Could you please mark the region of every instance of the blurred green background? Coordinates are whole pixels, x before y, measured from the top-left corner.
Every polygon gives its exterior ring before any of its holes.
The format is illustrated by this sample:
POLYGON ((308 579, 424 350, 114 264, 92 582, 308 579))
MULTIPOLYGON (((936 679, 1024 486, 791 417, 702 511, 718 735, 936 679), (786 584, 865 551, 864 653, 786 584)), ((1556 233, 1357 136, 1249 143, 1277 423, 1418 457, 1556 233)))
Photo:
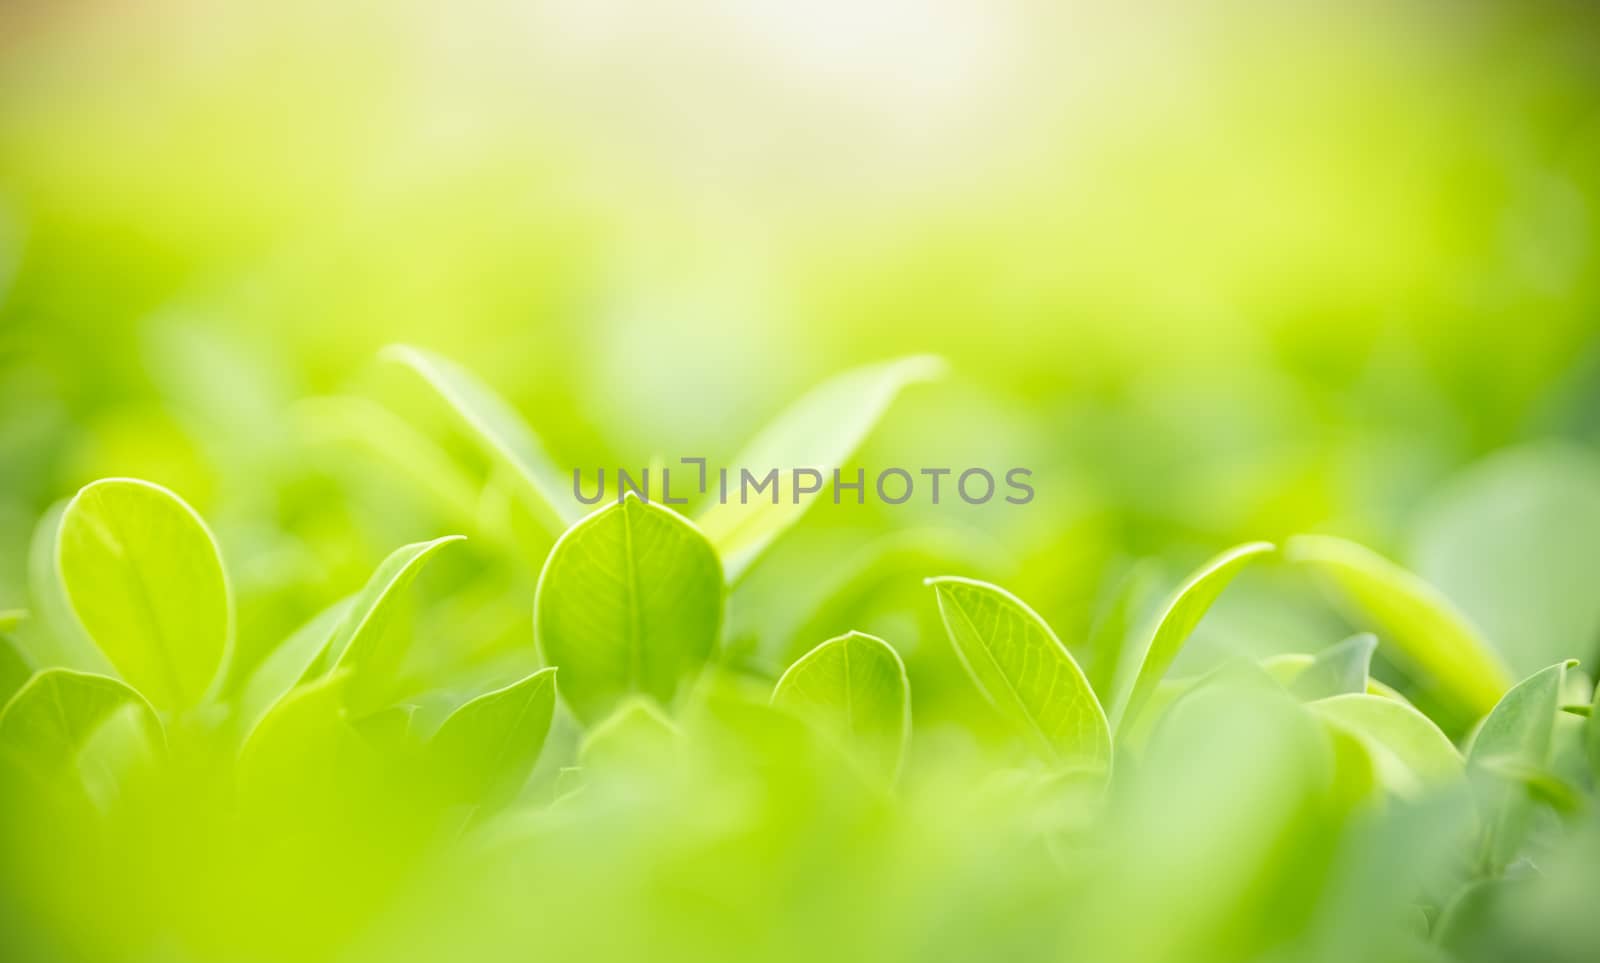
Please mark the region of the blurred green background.
POLYGON ((588 469, 696 454, 726 459, 783 404, 826 375, 861 361, 930 350, 954 361, 953 377, 907 396, 860 457, 863 464, 1030 466, 1040 494, 1028 507, 816 511, 763 570, 821 576, 805 559, 864 545, 868 534, 926 528, 981 531, 1046 616, 1081 629, 1121 560, 1160 553, 1181 568, 1224 544, 1318 528, 1365 539, 1400 559, 1450 565, 1454 547, 1418 545, 1419 525, 1454 477, 1507 448, 1566 446, 1501 469, 1526 489, 1587 488, 1600 429, 1600 63, 1586 4, 950 3, 593 4, 11 3, 0 14, 0 604, 22 605, 31 527, 46 507, 97 476, 136 475, 168 484, 213 521, 258 617, 242 629, 258 649, 360 579, 392 544, 456 528, 401 470, 370 472, 330 426, 296 416, 295 402, 331 393, 379 399, 437 438, 441 417, 403 373, 374 364, 381 345, 410 340, 461 360, 516 402, 564 464, 588 469))
MULTIPOLYGON (((0 5, 0 609, 27 608, 37 520, 88 480, 119 474, 156 480, 182 494, 216 527, 241 606, 239 647, 246 666, 328 602, 355 589, 394 545, 458 530, 474 537, 464 561, 441 565, 418 631, 441 661, 495 664, 528 648, 532 583, 549 542, 516 529, 494 475, 409 374, 375 360, 386 343, 414 342, 462 362, 514 401, 567 468, 631 467, 690 454, 725 461, 784 404, 837 370, 891 356, 933 351, 952 361, 950 377, 906 393, 858 456, 860 465, 1031 467, 1037 495, 1030 505, 819 506, 740 585, 730 601, 729 660, 760 676, 845 627, 881 632, 908 656, 921 712, 971 695, 949 658, 920 577, 953 570, 1013 587, 1076 646, 1131 563, 1155 556, 1166 584, 1224 545, 1318 530, 1357 538, 1426 575, 1464 608, 1523 675, 1564 656, 1600 656, 1600 22, 1588 3, 1270 2, 591 2, 20 2, 0 5)), ((1299 578, 1270 567, 1245 575, 1208 620, 1179 668, 1329 644, 1344 626, 1299 578)))

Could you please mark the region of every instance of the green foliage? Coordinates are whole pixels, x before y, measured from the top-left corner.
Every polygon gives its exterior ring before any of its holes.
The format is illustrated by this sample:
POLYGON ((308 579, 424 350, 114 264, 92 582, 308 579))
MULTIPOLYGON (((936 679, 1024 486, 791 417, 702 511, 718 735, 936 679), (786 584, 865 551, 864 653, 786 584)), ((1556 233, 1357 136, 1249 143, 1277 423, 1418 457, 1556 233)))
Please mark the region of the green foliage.
POLYGON ((321 655, 320 664, 325 672, 347 670, 352 674, 345 693, 354 711, 362 713, 380 708, 389 696, 406 654, 405 642, 408 636, 397 623, 396 614, 408 589, 429 559, 444 546, 462 540, 464 536, 447 536, 430 541, 403 546, 391 553, 352 600, 321 655))
POLYGON ((1046 623, 1020 599, 996 586, 966 578, 946 576, 930 579, 949 636, 962 663, 981 692, 1006 716, 1032 737, 1040 752, 1063 768, 1109 772, 1112 760, 1111 735, 1106 715, 1075 660, 1046 623))
POLYGON ((819 726, 848 749, 861 755, 874 770, 892 776, 899 772, 910 735, 911 723, 910 688, 904 665, 895 649, 882 639, 861 633, 853 632, 822 643, 792 664, 778 680, 772 694, 773 704, 796 712, 819 726))
POLYGON ((214 537, 193 509, 171 492, 151 483, 128 479, 109 479, 86 486, 68 505, 61 519, 57 555, 59 576, 78 619, 120 674, 163 712, 177 712, 200 705, 218 679, 232 641, 232 610, 228 584, 214 537))
POLYGON ((1119 668, 1110 715, 1113 726, 1120 726, 1124 720, 1136 717, 1203 616, 1234 576, 1248 563, 1276 550, 1270 543, 1251 543, 1228 550, 1207 562, 1175 591, 1163 608, 1142 648, 1130 649, 1119 668))
POLYGON ((538 644, 547 662, 562 669, 561 697, 579 719, 593 725, 629 694, 649 695, 665 707, 672 704, 682 683, 698 672, 716 648, 723 610, 723 573, 715 551, 693 524, 669 510, 631 495, 599 510, 566 531, 551 552, 541 573, 534 603, 534 623, 538 644))
MULTIPOLYGON (((100 923, 106 906, 139 952, 176 944, 188 958, 410 959, 492 955, 500 940, 562 956, 720 959, 804 955, 1047 958, 1082 947, 1105 959, 1415 958, 1505 936, 1506 907, 1540 890, 1517 875, 1523 861, 1560 868, 1563 846, 1589 846, 1600 741, 1589 681, 1559 662, 1512 686, 1498 656, 1437 589, 1354 543, 1317 535, 1292 538, 1285 553, 1301 567, 1264 572, 1261 583, 1292 598, 1310 568, 1395 650, 1359 633, 1311 654, 1287 651, 1295 633, 1327 638, 1326 612, 1271 624, 1265 649, 1224 612, 1194 645, 1195 675, 1169 678, 1172 666, 1225 588, 1274 546, 1250 541, 1210 559, 1148 613, 1153 564, 1135 565, 1092 621, 1087 597, 1046 599, 1087 630, 1087 675, 1047 620, 1009 591, 972 577, 932 576, 908 598, 906 585, 935 566, 1007 566, 987 535, 929 528, 882 537, 841 565, 797 542, 796 573, 808 558, 830 567, 815 588, 740 578, 804 512, 707 513, 700 524, 631 494, 567 525, 533 581, 514 567, 541 550, 545 533, 518 529, 510 497, 567 524, 542 484, 541 449, 508 406, 454 364, 415 349, 391 350, 442 395, 500 466, 478 489, 443 450, 375 408, 301 410, 320 441, 402 438, 401 457, 424 462, 406 477, 438 515, 486 529, 487 552, 456 551, 444 597, 418 576, 457 535, 403 545, 370 571, 349 564, 324 587, 356 593, 299 609, 246 665, 229 666, 234 599, 211 531, 179 497, 146 481, 97 481, 39 527, 54 563, 32 594, 42 617, 0 624, 0 687, 17 690, 0 713, 0 805, 9 819, 0 888, 24 880, 37 891, 21 912, 100 923), (1445 733, 1495 694, 1464 758, 1445 733), (747 625, 783 630, 726 645, 724 609, 743 610, 747 625), (796 638, 826 626, 841 631, 776 671, 796 638), (866 620, 906 629, 899 648, 851 626, 866 620), (787 593, 807 600, 781 621, 764 616, 787 593), (55 663, 92 663, 100 650, 121 679, 55 663), (951 646, 933 645, 916 629, 938 618, 951 646)), ((847 373, 802 400, 751 446, 763 458, 796 446, 828 465, 849 457, 904 386, 934 373, 931 361, 911 359, 847 373)))

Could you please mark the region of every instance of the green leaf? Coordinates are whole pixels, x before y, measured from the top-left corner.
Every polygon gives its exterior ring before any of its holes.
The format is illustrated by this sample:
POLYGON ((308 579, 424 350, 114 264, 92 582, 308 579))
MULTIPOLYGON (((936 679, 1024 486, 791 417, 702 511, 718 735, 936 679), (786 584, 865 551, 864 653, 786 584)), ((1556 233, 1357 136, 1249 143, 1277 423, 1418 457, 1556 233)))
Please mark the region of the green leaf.
POLYGON ((27 618, 28 613, 24 610, 2 610, 0 614, 0 632, 7 632, 13 629, 27 618))
POLYGON ((1600 596, 1592 573, 1600 569, 1600 460, 1593 452, 1575 447, 1546 444, 1499 453, 1476 465, 1445 486, 1422 513, 1412 558, 1418 574, 1450 597, 1502 652, 1517 674, 1525 674, 1575 653, 1573 645, 1593 645, 1600 637, 1600 596))
POLYGON ((1509 766, 1512 770, 1543 771, 1549 767, 1566 668, 1578 664, 1574 660, 1551 665, 1518 683, 1502 697, 1480 727, 1468 751, 1468 763, 1491 778, 1479 781, 1488 817, 1481 855, 1487 871, 1496 873, 1512 861, 1527 832, 1532 813, 1519 777, 1509 782, 1504 774, 1509 766))
POLYGON ((715 550, 693 524, 662 506, 647 503, 632 494, 580 521, 560 537, 546 561, 536 590, 534 619, 537 642, 546 662, 562 669, 561 697, 581 721, 590 725, 606 715, 628 694, 645 694, 669 706, 682 682, 702 668, 716 646, 723 610, 723 575, 715 550))
POLYGON ((24 764, 31 772, 48 778, 74 762, 79 751, 113 713, 131 706, 145 714, 154 734, 161 730, 154 710, 139 692, 116 678, 54 667, 35 674, 0 710, 0 745, 8 755, 24 764))
POLYGON ((245 733, 255 726, 266 712, 307 677, 325 651, 336 629, 346 617, 354 601, 353 597, 341 600, 326 608, 296 630, 267 656, 255 670, 238 697, 235 717, 245 733))
POLYGON ((512 469, 525 486, 529 508, 553 536, 578 516, 576 504, 561 496, 565 490, 561 474, 538 437, 510 404, 466 369, 448 359, 428 351, 407 345, 391 345, 383 350, 381 358, 404 365, 417 373, 449 406, 486 452, 512 469))
POLYGON ((1567 668, 1577 664, 1574 659, 1549 666, 1521 681, 1501 698, 1480 727, 1469 750, 1469 760, 1480 760, 1492 757, 1511 757, 1533 766, 1544 766, 1549 762, 1556 716, 1559 709, 1564 674, 1567 668))
POLYGON ((863 633, 854 632, 823 642, 791 665, 777 681, 772 697, 773 704, 795 712, 825 731, 880 772, 893 776, 899 771, 910 734, 910 689, 903 662, 897 652, 884 640, 863 633))
POLYGON ((1287 559, 1315 567, 1349 606, 1357 620, 1369 623, 1389 646, 1431 682, 1441 696, 1475 717, 1488 711, 1513 680, 1498 654, 1444 596, 1423 580, 1358 544, 1334 537, 1305 535, 1290 539, 1285 552, 1287 559))
POLYGON ((1033 738, 1046 756, 1065 767, 1109 771, 1112 759, 1110 731, 1106 716, 1078 665, 1044 620, 1018 598, 996 586, 962 577, 946 576, 926 580, 934 589, 943 621, 958 656, 982 694, 1033 738))
POLYGON ((71 605, 86 631, 124 678, 161 711, 174 712, 200 705, 219 678, 232 642, 232 614, 229 588, 215 539, 197 513, 176 495, 153 483, 130 479, 107 479, 85 486, 67 506, 61 521, 57 551, 59 574, 71 605))
POLYGON ((465 540, 463 535, 450 535, 429 541, 405 545, 391 553, 379 566, 363 588, 355 595, 328 644, 321 663, 328 671, 349 670, 351 677, 346 693, 357 713, 376 710, 390 694, 390 689, 405 657, 407 636, 396 623, 396 615, 409 587, 435 553, 448 544, 465 540))
POLYGON ((1309 701, 1349 693, 1363 693, 1367 691, 1371 658, 1377 646, 1377 638, 1369 633, 1360 633, 1317 653, 1308 666, 1296 675, 1288 687, 1292 694, 1304 701, 1309 701))
POLYGON ((1169 598, 1142 647, 1127 650, 1117 673, 1118 682, 1112 687, 1117 696, 1112 703, 1111 719, 1114 727, 1119 728, 1137 715, 1167 671, 1184 643, 1223 590, 1245 565, 1276 549, 1271 543, 1256 542, 1241 545, 1215 556, 1189 577, 1169 598), (1126 680, 1138 667, 1130 687, 1126 680))
POLYGON ((1379 696, 1359 692, 1336 695, 1307 703, 1308 709, 1323 721, 1356 738, 1367 748, 1380 781, 1391 791, 1404 796, 1414 796, 1427 788, 1444 784, 1460 777, 1463 767, 1461 756, 1445 734, 1427 717, 1408 705, 1379 696))
POLYGON ((526 781, 542 750, 554 711, 556 668, 546 668, 506 687, 481 695, 459 707, 448 717, 429 743, 430 770, 440 791, 453 803, 498 804, 510 799, 526 781))
POLYGON ((775 540, 797 522, 818 498, 830 491, 834 471, 853 455, 904 387, 940 377, 946 368, 943 359, 923 354, 852 369, 817 386, 785 410, 759 433, 728 466, 730 495, 726 501, 714 501, 697 518, 698 525, 717 550, 730 579, 737 579, 775 540), (772 468, 780 471, 778 504, 773 504, 770 496, 753 496, 741 504, 737 482, 741 468, 763 477, 772 468), (815 494, 794 498, 793 469, 814 469, 822 475, 822 489, 815 494))

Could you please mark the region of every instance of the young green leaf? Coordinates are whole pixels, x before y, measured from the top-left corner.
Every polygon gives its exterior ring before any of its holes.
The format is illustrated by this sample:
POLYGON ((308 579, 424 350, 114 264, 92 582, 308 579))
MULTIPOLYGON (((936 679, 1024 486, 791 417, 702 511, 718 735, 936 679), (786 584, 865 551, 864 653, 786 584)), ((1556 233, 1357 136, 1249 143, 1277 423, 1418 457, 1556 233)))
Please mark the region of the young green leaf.
POLYGON ((1460 776, 1463 770, 1462 757, 1445 734, 1428 718, 1410 706, 1379 696, 1356 692, 1336 695, 1308 703, 1308 709, 1326 723, 1358 739, 1368 751, 1380 780, 1391 792, 1412 797, 1423 789, 1444 784, 1460 776))
POLYGON ((1489 811, 1482 853, 1486 870, 1496 872, 1511 862, 1525 835, 1531 816, 1528 795, 1523 791, 1520 777, 1507 781, 1505 771, 1543 771, 1549 767, 1565 672, 1576 660, 1554 664, 1519 682, 1502 697, 1480 727, 1468 751, 1468 763, 1491 778, 1483 783, 1484 802, 1489 811))
POLYGON ((248 732, 268 710, 305 679, 324 652, 336 629, 346 617, 353 603, 353 598, 346 598, 324 609, 294 632, 265 658, 253 673, 237 698, 235 717, 244 732, 248 732))
POLYGON ((983 695, 1034 738, 1046 756, 1066 767, 1109 771, 1112 759, 1110 731, 1106 716, 1078 665, 1044 620, 1021 600, 997 586, 965 578, 946 576, 930 579, 947 632, 962 663, 983 695))
POLYGON ((1515 758, 1534 766, 1544 766, 1549 761, 1556 716, 1559 709, 1564 674, 1567 668, 1577 664, 1575 659, 1549 666, 1521 681, 1502 697, 1480 727, 1469 749, 1468 758, 1474 761, 1500 756, 1515 758))
POLYGON ((464 540, 464 536, 452 535, 425 542, 409 544, 394 551, 382 562, 363 588, 356 594, 329 642, 320 663, 330 671, 346 669, 352 674, 345 693, 358 713, 378 709, 386 697, 405 656, 405 635, 395 624, 396 613, 409 587, 433 555, 446 545, 464 540))
POLYGON ((557 668, 546 668, 506 687, 480 696, 454 710, 428 744, 428 755, 436 786, 450 802, 495 805, 510 799, 526 781, 542 750, 554 710, 557 668))
POLYGON ((562 668, 561 696, 581 722, 593 725, 628 695, 639 692, 669 706, 681 682, 701 669, 716 646, 723 608, 723 574, 715 551, 693 524, 662 506, 647 503, 631 495, 586 517, 562 535, 548 557, 536 588, 534 618, 536 639, 546 662, 562 668))
POLYGON ((792 664, 777 681, 772 697, 773 704, 793 711, 811 721, 874 767, 875 771, 893 776, 898 773, 910 733, 910 690, 904 665, 898 653, 884 640, 863 633, 853 632, 824 642, 792 664))
POLYGON ((131 706, 143 712, 154 733, 162 731, 154 711, 141 694, 126 684, 111 677, 53 667, 35 674, 0 710, 0 748, 44 777, 71 763, 84 744, 115 711, 131 706))
POLYGON ((1255 542, 1238 546, 1214 557, 1188 578, 1170 597, 1143 645, 1127 651, 1117 674, 1118 682, 1113 687, 1116 694, 1110 715, 1113 727, 1118 728, 1136 716, 1170 666, 1184 643, 1223 590, 1245 565, 1276 549, 1271 543, 1255 542), (1125 681, 1131 675, 1131 684, 1125 681))
POLYGON ((1309 701, 1349 693, 1363 693, 1367 691, 1371 658, 1377 646, 1377 638, 1369 633, 1360 633, 1317 653, 1309 665, 1295 676, 1288 687, 1292 694, 1304 701, 1309 701))
POLYGON ((743 468, 762 476, 774 468, 780 471, 776 504, 768 497, 718 499, 699 515, 696 522, 716 548, 730 579, 736 579, 779 537, 802 517, 817 497, 830 490, 833 473, 856 451, 901 391, 909 385, 938 378, 946 367, 942 359, 932 356, 913 356, 853 369, 824 382, 795 402, 764 428, 729 465, 730 489, 743 468), (794 469, 811 469, 819 473, 822 488, 814 495, 795 497, 794 469))
POLYGON ((392 345, 384 349, 380 357, 407 366, 419 375, 447 404, 488 453, 510 467, 525 485, 530 509, 553 536, 578 516, 572 501, 561 496, 564 489, 560 475, 542 443, 512 406, 468 370, 437 354, 407 345, 392 345))
POLYGON ((1358 544, 1334 537, 1305 535, 1292 538, 1286 548, 1286 558, 1315 567, 1364 621, 1370 621, 1390 646, 1435 684, 1441 695, 1476 717, 1488 711, 1512 683, 1501 657, 1443 595, 1419 578, 1358 544))
POLYGON ((151 483, 132 479, 107 479, 86 485, 68 505, 61 520, 57 550, 58 571, 67 596, 82 625, 124 679, 147 696, 152 706, 171 713, 201 704, 218 678, 232 643, 232 613, 229 589, 215 538, 195 511, 171 491, 151 483))

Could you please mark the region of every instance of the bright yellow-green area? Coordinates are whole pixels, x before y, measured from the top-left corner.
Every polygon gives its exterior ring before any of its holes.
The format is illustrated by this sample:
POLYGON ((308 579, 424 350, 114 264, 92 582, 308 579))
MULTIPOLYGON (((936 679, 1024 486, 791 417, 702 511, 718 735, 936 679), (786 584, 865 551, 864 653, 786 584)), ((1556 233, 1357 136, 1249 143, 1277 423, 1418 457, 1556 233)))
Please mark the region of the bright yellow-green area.
POLYGON ((1600 729, 1593 706, 1600 623, 1600 29, 1583 3, 1222 0, 727 3, 101 2, 0 4, 0 707, 0 960, 1262 960, 1585 959, 1595 945, 1600 729), (860 746, 857 704, 898 721, 895 698, 848 688, 865 669, 826 662, 825 720, 772 703, 775 684, 801 657, 852 632, 884 640, 909 685, 910 727, 860 746), (670 476, 682 520, 615 508, 551 553, 601 471, 670 476), (980 638, 947 624, 928 578, 1026 602, 1027 619, 980 638), (780 505, 710 506, 685 458, 779 474, 780 505), (1378 637, 1368 679, 1342 661, 1308 708, 1287 670, 1360 631, 1378 637), (1559 697, 1483 723, 1512 683, 1571 657, 1559 697), (865 473, 865 493, 789 502, 806 469, 865 473), (1265 542, 1285 548, 1198 590, 1180 594, 1220 552, 1265 542), (1044 640, 995 673, 962 661, 1023 631, 1044 640), (1017 721, 1088 719, 1045 753, 1017 721), (1470 739, 1516 724, 1516 751, 1473 760, 1470 739), (957 478, 978 467, 998 480, 996 496, 970 505, 957 478), (873 480, 903 468, 916 494, 888 505, 873 480))

